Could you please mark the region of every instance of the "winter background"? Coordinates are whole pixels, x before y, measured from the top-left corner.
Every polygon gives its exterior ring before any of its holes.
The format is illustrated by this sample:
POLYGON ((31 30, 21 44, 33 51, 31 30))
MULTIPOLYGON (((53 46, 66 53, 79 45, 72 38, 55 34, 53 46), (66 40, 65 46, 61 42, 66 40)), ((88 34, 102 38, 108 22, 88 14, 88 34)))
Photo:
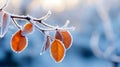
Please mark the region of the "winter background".
MULTIPOLYGON (((118 66, 120 67, 119 63, 120 59, 115 60, 110 56, 114 55, 119 56, 120 54, 120 5, 120 0, 9 0, 8 6, 4 9, 7 11, 13 14, 22 15, 30 15, 34 17, 39 18, 43 16, 50 10, 52 11, 52 14, 45 22, 52 25, 56 26, 57 25, 62 26, 67 21, 65 20, 70 20, 70 24, 69 27, 74 25, 75 29, 74 31, 70 30, 71 33, 73 37, 73 43, 72 47, 68 50, 64 59, 61 63, 55 63, 55 62, 50 56, 49 50, 48 50, 42 55, 40 55, 41 49, 44 41, 44 37, 42 33, 35 29, 34 33, 28 36, 28 46, 23 52, 18 54, 13 52, 11 49, 10 44, 11 37, 18 29, 14 26, 12 22, 11 23, 9 27, 9 29, 5 37, 0 39, 0 67, 114 67, 117 62, 118 62, 118 66), (96 44, 99 45, 101 52, 105 53, 104 56, 100 56, 101 54, 100 55, 96 53, 97 51, 96 47, 94 47, 96 44), (111 42, 114 50, 111 49, 105 50, 111 46, 111 42), (116 62, 113 61, 118 61, 116 62)), ((17 22, 21 25, 25 24, 27 22, 22 20, 18 20, 17 22)), ((0 0, 0 6, 2 6, 6 0, 0 0)))

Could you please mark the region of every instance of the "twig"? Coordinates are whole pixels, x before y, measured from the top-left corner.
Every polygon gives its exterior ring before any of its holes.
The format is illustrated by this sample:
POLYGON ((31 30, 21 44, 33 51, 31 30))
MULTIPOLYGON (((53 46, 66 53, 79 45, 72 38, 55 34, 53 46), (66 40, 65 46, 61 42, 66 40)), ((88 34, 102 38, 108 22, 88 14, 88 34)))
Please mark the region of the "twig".
POLYGON ((21 28, 18 24, 14 19, 15 18, 11 18, 13 22, 18 29, 22 29, 21 28))

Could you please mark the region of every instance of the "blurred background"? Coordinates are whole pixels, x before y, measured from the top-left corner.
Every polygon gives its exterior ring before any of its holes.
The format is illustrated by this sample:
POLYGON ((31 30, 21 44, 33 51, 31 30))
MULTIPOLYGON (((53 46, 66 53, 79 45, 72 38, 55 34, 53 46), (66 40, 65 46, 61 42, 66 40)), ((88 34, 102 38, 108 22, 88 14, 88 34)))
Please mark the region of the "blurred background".
MULTIPOLYGON (((120 59, 115 59, 112 57, 113 55, 120 56, 120 29, 120 0, 9 0, 8 6, 4 9, 7 11, 13 14, 22 15, 30 15, 34 17, 39 18, 45 15, 50 9, 52 12, 52 14, 45 22, 52 25, 57 26, 55 25, 61 26, 65 24, 66 20, 70 20, 70 24, 69 27, 73 25, 76 29, 74 31, 70 31, 73 37, 73 43, 72 47, 68 50, 64 59, 61 63, 55 63, 55 62, 50 56, 49 50, 48 50, 42 55, 40 55, 41 49, 44 41, 44 37, 42 33, 35 29, 34 33, 28 36, 28 47, 21 53, 17 54, 12 51, 10 45, 11 36, 17 31, 17 29, 11 21, 11 23, 9 27, 9 31, 7 33, 4 38, 0 39, 0 67, 49 67, 98 67, 115 67, 116 62, 117 63, 119 67, 120 67, 119 63, 120 59), (111 45, 111 49, 106 49, 110 47, 111 45), (96 44, 98 48, 99 47, 98 49, 96 48, 96 44)), ((27 22, 22 20, 17 20, 20 25, 23 25, 27 22)), ((0 6, 2 6, 6 0, 0 0, 0 6)))

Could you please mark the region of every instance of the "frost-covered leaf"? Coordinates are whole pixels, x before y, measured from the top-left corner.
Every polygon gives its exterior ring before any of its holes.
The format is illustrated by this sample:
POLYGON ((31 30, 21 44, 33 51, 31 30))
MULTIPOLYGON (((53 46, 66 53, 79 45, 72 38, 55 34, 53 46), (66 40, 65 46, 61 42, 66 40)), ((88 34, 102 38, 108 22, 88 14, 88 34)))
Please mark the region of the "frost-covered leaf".
POLYGON ((32 33, 34 30, 34 25, 31 23, 26 23, 24 26, 22 33, 22 35, 26 35, 32 33))
POLYGON ((27 42, 27 38, 20 33, 23 31, 19 30, 12 36, 11 43, 11 47, 14 52, 19 53, 23 51, 27 46, 28 45, 27 42))
POLYGON ((1 20, 1 31, 0 36, 1 38, 4 37, 4 36, 8 30, 8 29, 10 22, 10 15, 6 13, 3 13, 1 20))
POLYGON ((66 49, 69 49, 71 47, 72 43, 72 37, 69 31, 63 30, 59 32, 62 34, 63 38, 63 42, 65 46, 66 49))
POLYGON ((49 48, 50 44, 50 40, 49 36, 46 36, 45 41, 45 42, 42 48, 42 52, 39 54, 41 55, 49 48))
POLYGON ((66 52, 64 45, 60 40, 56 39, 51 43, 51 46, 50 51, 51 55, 56 62, 61 62, 63 59, 65 55, 65 50, 66 52))

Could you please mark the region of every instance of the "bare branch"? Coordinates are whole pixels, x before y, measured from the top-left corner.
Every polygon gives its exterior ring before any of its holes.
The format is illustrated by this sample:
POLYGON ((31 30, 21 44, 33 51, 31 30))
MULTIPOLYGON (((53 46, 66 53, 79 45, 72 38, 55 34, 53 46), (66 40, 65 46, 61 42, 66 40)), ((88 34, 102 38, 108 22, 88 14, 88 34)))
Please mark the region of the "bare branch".
POLYGON ((99 57, 103 57, 103 52, 100 50, 99 45, 99 38, 100 36, 98 32, 94 32, 92 35, 91 40, 90 41, 92 50, 95 55, 99 57))
POLYGON ((52 13, 50 10, 49 10, 47 14, 38 20, 47 20, 48 16, 49 18, 52 13))
POLYGON ((64 25, 63 27, 67 27, 69 25, 70 21, 68 20, 67 20, 64 25))

